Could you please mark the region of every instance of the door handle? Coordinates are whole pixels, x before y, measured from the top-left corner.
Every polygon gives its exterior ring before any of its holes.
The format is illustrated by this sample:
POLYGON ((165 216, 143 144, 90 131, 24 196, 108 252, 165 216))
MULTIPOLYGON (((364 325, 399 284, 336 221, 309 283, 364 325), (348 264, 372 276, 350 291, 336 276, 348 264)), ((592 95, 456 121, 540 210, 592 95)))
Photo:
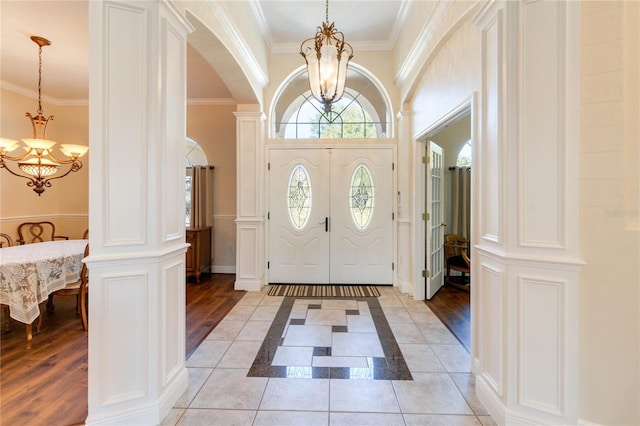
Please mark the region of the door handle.
POLYGON ((445 222, 443 222, 439 225, 442 227, 446 227, 447 225, 447 223, 445 222))
POLYGON ((325 232, 328 232, 328 219, 329 221, 328 216, 327 218, 326 216, 324 221, 319 223, 319 224, 323 224, 324 222, 325 228, 325 232))

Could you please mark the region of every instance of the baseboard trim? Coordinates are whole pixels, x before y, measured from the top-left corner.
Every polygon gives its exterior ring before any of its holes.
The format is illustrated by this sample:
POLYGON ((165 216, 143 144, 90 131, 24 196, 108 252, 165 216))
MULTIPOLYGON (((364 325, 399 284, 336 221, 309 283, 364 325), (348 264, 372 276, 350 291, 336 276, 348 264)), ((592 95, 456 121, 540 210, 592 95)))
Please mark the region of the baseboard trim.
POLYGON ((261 291, 262 287, 261 281, 256 279, 237 279, 234 284, 234 289, 236 290, 257 291, 261 291))
POLYGON ((235 274, 236 272, 236 267, 234 266, 214 265, 212 265, 210 269, 211 273, 230 274, 235 274))
POLYGON ((97 425, 132 425, 159 424, 174 406, 176 402, 188 387, 188 374, 187 370, 184 366, 182 371, 172 382, 158 400, 141 406, 133 407, 117 411, 110 411, 88 416, 85 422, 86 426, 97 425))
POLYGON ((536 426, 547 425, 551 426, 563 424, 564 425, 574 424, 585 425, 595 425, 593 423, 589 423, 579 420, 569 420, 554 416, 550 416, 546 413, 540 413, 540 415, 530 412, 523 412, 508 408, 493 390, 486 380, 480 375, 476 375, 476 396, 489 412, 498 425, 503 425, 536 426))
POLYGON ((496 422, 496 423, 501 425, 505 424, 505 408, 501 401, 486 382, 482 376, 479 373, 476 377, 476 385, 475 387, 476 395, 481 402, 496 422))

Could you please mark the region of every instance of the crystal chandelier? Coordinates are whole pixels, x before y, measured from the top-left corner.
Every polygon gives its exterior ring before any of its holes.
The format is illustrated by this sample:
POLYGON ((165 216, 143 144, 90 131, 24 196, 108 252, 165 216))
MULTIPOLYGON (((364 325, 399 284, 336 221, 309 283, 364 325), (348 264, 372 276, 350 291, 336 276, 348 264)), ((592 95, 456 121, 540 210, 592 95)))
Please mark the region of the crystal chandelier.
POLYGON ((48 46, 52 43, 43 37, 31 36, 31 40, 38 45, 39 64, 38 83, 38 110, 34 117, 29 112, 25 113, 32 123, 33 137, 28 139, 22 139, 26 153, 13 157, 7 154, 20 147, 20 143, 16 140, 4 138, 0 138, 0 168, 6 169, 9 173, 28 180, 27 186, 31 187, 40 196, 47 188, 51 187, 51 180, 61 178, 82 168, 82 162, 78 159, 87 153, 89 147, 80 145, 66 144, 60 145, 60 150, 67 158, 59 158, 53 154, 53 146, 57 143, 46 139, 46 128, 49 121, 53 120, 53 116, 47 117, 43 115, 41 97, 42 65, 42 46, 48 46), (10 162, 17 163, 16 171, 9 167, 10 162), (61 174, 57 174, 63 165, 69 168, 61 174))
POLYGON ((342 97, 345 88, 348 62, 353 58, 353 50, 349 43, 344 42, 344 35, 335 28, 335 23, 329 23, 328 14, 328 0, 326 0, 326 18, 321 27, 317 27, 315 37, 303 41, 300 48, 300 53, 305 59, 311 92, 316 99, 323 104, 325 113, 331 112, 331 105, 342 97))

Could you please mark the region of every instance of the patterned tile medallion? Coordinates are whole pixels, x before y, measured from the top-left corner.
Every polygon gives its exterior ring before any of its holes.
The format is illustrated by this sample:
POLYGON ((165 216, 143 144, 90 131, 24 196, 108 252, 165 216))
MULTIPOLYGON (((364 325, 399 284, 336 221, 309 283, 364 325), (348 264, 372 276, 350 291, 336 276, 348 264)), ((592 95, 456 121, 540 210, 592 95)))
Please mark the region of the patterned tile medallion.
POLYGON ((325 379, 413 380, 391 328, 376 297, 334 297, 328 299, 301 297, 285 297, 247 375, 253 377, 325 379))

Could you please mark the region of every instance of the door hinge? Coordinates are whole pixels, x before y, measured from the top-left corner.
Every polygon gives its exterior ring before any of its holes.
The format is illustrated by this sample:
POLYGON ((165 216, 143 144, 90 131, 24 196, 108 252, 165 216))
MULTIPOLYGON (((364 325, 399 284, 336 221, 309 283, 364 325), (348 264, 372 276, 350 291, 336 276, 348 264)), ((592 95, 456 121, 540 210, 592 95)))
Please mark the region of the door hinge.
POLYGON ((267 215, 267 220, 270 220, 270 212, 268 212, 267 215))
POLYGON ((268 260, 267 265, 267 269, 270 269, 270 263, 268 260))
POLYGON ((270 170, 270 162, 268 162, 267 169, 269 172, 270 170))
POLYGON ((392 212, 392 220, 395 220, 395 212, 392 212))
POLYGON ((423 156, 422 158, 422 162, 425 164, 429 164, 430 162, 430 157, 428 156, 423 156))
POLYGON ((396 163, 392 162, 392 170, 395 170, 395 164, 396 163))
POLYGON ((392 270, 395 270, 395 264, 396 263, 392 262, 392 270))
POLYGON ((429 270, 423 270, 422 273, 422 277, 424 278, 428 278, 430 277, 430 273, 429 270))
POLYGON ((430 220, 430 214, 428 213, 423 213, 422 215, 422 219, 423 221, 427 221, 430 220))

